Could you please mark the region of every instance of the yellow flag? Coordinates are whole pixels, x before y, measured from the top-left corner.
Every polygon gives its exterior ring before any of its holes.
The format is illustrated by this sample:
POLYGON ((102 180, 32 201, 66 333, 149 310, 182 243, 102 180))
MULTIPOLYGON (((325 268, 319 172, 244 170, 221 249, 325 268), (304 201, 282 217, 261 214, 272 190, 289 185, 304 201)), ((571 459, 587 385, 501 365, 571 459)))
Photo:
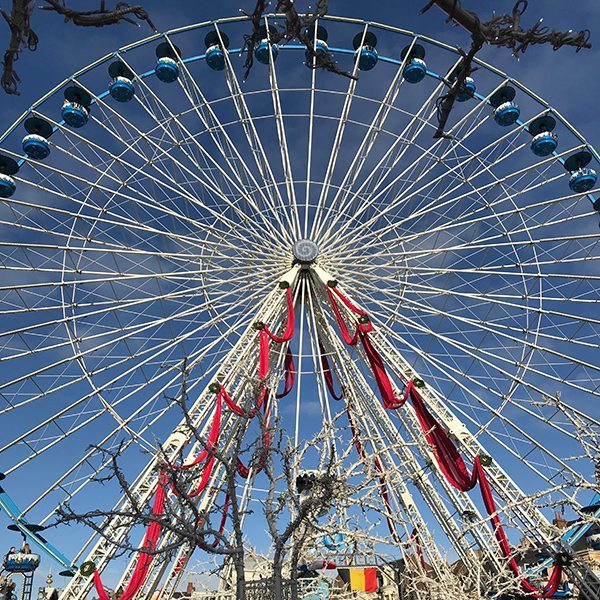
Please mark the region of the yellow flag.
POLYGON ((350 587, 352 591, 365 591, 365 576, 364 569, 350 569, 350 587))

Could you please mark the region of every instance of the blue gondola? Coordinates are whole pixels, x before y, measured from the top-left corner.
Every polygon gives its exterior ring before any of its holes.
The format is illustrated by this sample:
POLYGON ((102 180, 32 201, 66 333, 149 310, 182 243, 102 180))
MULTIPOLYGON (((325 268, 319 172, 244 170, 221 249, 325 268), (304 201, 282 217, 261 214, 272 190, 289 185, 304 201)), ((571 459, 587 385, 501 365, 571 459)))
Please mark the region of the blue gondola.
MULTIPOLYGON (((319 56, 325 56, 329 51, 327 43, 322 40, 317 39, 314 46, 315 48, 315 53, 319 56)), ((312 53, 308 50, 306 50, 305 53, 306 62, 307 66, 312 67, 313 65, 313 60, 312 53)))
POLYGON ((378 54, 375 48, 377 44, 377 37, 371 32, 365 33, 367 34, 359 33, 353 38, 353 46, 359 56, 358 61, 359 70, 368 71, 374 68, 378 61, 378 54))
POLYGON ((569 186, 572 191, 576 193, 585 193, 592 189, 595 185, 597 180, 597 175, 594 169, 588 168, 581 168, 571 174, 569 181, 569 186))
POLYGON ((62 108, 62 117, 66 124, 72 127, 77 128, 83 127, 88 122, 89 112, 85 106, 67 101, 64 101, 62 108))
POLYGON ((544 157, 551 155, 556 149, 558 145, 558 136, 552 132, 556 125, 556 120, 550 115, 543 115, 533 120, 527 129, 533 136, 531 147, 532 152, 537 156, 544 157))
POLYGON ((177 80, 179 76, 179 67, 177 61, 168 57, 162 57, 157 60, 155 71, 158 79, 165 83, 171 83, 177 80))
POLYGON ((510 86, 506 85, 497 90, 490 98, 490 103, 494 108, 494 118, 497 124, 501 126, 509 126, 515 123, 518 119, 520 115, 520 110, 517 104, 513 102, 516 94, 515 89, 510 86))
POLYGON ((470 77, 466 77, 464 84, 462 88, 457 95, 456 100, 459 102, 464 102, 470 99, 474 96, 476 89, 476 85, 474 79, 470 77))
POLYGON ((13 178, 7 175, 0 173, 0 198, 8 198, 12 196, 16 190, 16 184, 13 178))
POLYGON ((425 76, 427 71, 427 67, 425 61, 417 58, 413 58, 403 69, 403 76, 405 80, 409 83, 418 83, 423 80, 425 76))
POLYGON ((31 553, 15 552, 17 553, 8 554, 4 563, 3 566, 5 570, 11 573, 30 573, 36 570, 40 563, 40 555, 31 553))
POLYGON ((37 160, 42 160, 48 157, 50 153, 50 148, 47 139, 42 136, 35 134, 28 134, 23 138, 22 143, 23 150, 30 159, 37 160))
POLYGON ((328 550, 340 552, 345 548, 345 535, 342 533, 337 533, 332 535, 326 535, 322 537, 322 543, 328 550))
POLYGON ((509 126, 515 123, 518 119, 520 115, 520 109, 514 102, 505 102, 496 108, 494 112, 494 118, 498 125, 505 126, 509 126))
POLYGON ((135 88, 133 82, 134 74, 126 64, 118 60, 109 65, 109 74, 112 80, 109 86, 109 91, 112 98, 117 101, 123 103, 131 101, 135 94, 135 88))
POLYGON ((210 31, 205 37, 206 52, 205 57, 207 65, 213 70, 218 71, 222 71, 225 67, 225 51, 229 46, 229 38, 224 32, 210 31))
POLYGON ((111 82, 109 88, 110 94, 113 99, 119 102, 123 103, 131 101, 135 94, 135 89, 133 83, 130 79, 123 77, 116 77, 111 82))
MULTIPOLYGON (((60 572, 60 576, 73 576, 74 572, 74 565, 64 555, 47 540, 39 534, 46 528, 35 524, 29 523, 19 516, 23 513, 10 497, 4 489, 0 486, 0 511, 4 512, 13 523, 6 528, 12 531, 19 532, 28 539, 34 542, 43 552, 63 566, 64 570, 60 572)), ((5 478, 5 474, 0 472, 0 480, 5 478)))
POLYGON ((590 548, 594 550, 600 550, 600 533, 593 533, 595 534, 588 535, 586 538, 587 543, 590 548))
POLYGON ((165 83, 171 83, 177 80, 179 76, 179 66, 178 61, 181 55, 179 48, 166 42, 163 42, 157 46, 155 51, 157 58, 155 70, 156 75, 159 80, 165 83))
POLYGON ((70 126, 76 128, 82 127, 88 122, 91 103, 91 95, 85 90, 77 86, 70 86, 64 92, 65 102, 63 103, 61 115, 65 123, 70 126))
POLYGON ((424 47, 418 44, 413 44, 404 48, 401 53, 402 60, 407 60, 402 73, 405 80, 409 83, 416 84, 423 80, 427 72, 427 67, 424 60, 425 56, 425 51, 424 47))
POLYGON ((131 101, 135 94, 135 88, 133 83, 134 73, 121 61, 114 61, 109 67, 109 75, 111 76, 112 80, 109 86, 109 91, 112 98, 117 101, 123 103, 131 101))
POLYGON ((28 134, 23 138, 22 143, 23 150, 29 158, 36 160, 42 160, 48 157, 50 153, 50 147, 47 139, 52 135, 53 129, 49 122, 37 116, 33 116, 25 121, 24 126, 28 134))
MULTIPOLYGON (((318 26, 316 32, 316 40, 315 35, 314 27, 309 28, 306 33, 308 37, 314 44, 315 52, 319 57, 323 57, 328 54, 329 50, 328 43, 327 45, 328 34, 327 30, 322 26, 318 26)), ((312 69, 313 64, 313 54, 307 49, 305 52, 306 65, 312 69)))
POLYGON ((550 598, 572 598, 574 594, 574 585, 568 581, 564 583, 560 584, 558 588, 550 598))
MULTIPOLYGON (((467 101, 473 97, 476 91, 476 85, 474 79, 467 74, 462 85, 457 92, 456 99, 459 102, 463 102, 467 101)), ((454 84, 461 73, 463 67, 461 63, 448 72, 447 79, 450 83, 454 84)))
POLYGON ((12 176, 18 172, 19 166, 15 160, 5 155, 0 155, 0 198, 9 198, 16 192, 16 183, 12 176))
POLYGON ((595 186, 597 179, 597 175, 594 169, 586 167, 591 162, 592 156, 590 152, 584 150, 576 153, 567 158, 564 163, 565 169, 571 173, 569 180, 569 186, 572 191, 578 194, 585 194, 595 186))
POLYGON ((276 44, 270 44, 267 38, 261 40, 255 50, 255 59, 262 64, 268 65, 270 61, 271 55, 275 61, 278 54, 278 48, 276 44))
POLYGON ((537 156, 542 157, 546 157, 552 154, 557 149, 558 143, 558 136, 550 132, 542 132, 534 137, 531 144, 531 151, 537 156))
POLYGON ((270 25, 267 32, 267 27, 263 25, 260 29, 260 33, 261 39, 255 50, 255 59, 262 64, 268 65, 272 56, 275 61, 278 55, 278 45, 272 42, 277 33, 277 29, 270 25))

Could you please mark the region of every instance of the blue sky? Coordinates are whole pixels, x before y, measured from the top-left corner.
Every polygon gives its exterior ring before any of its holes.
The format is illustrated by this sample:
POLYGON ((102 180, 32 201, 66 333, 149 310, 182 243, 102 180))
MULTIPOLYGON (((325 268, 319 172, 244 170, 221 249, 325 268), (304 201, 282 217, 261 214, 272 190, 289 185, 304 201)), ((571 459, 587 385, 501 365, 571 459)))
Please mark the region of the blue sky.
MULTIPOLYGON (((107 29, 82 29, 62 24, 60 17, 38 11, 33 17, 33 26, 41 38, 37 53, 24 52, 16 66, 23 81, 20 96, 0 96, 0 116, 4 129, 39 97, 67 76, 100 56, 151 33, 145 25, 139 28, 125 24, 107 29)), ((597 114, 599 85, 596 70, 598 59, 598 48, 576 54, 572 48, 554 52, 549 48, 530 48, 520 61, 515 60, 507 49, 485 49, 479 56, 514 76, 547 100, 567 117, 593 145, 599 128, 597 114)), ((391 24, 465 47, 469 41, 466 33, 445 23, 444 15, 434 7, 423 17, 417 14, 425 0, 401 3, 387 2, 366 4, 362 2, 331 0, 330 12, 391 24)), ((150 0, 144 3, 160 31, 195 22, 236 15, 241 7, 251 10, 254 3, 228 0, 215 3, 203 2, 161 2, 150 0)), ((578 1, 576 11, 566 11, 564 2, 557 0, 531 2, 524 20, 525 26, 542 17, 548 25, 563 29, 592 28, 592 43, 600 34, 600 12, 592 0, 578 1)), ((513 2, 473 2, 466 5, 477 5, 483 19, 491 12, 493 6, 499 11, 510 11, 513 2)), ((202 47, 202 41, 199 37, 197 46, 202 47)), ((300 8, 306 5, 297 0, 300 8)))

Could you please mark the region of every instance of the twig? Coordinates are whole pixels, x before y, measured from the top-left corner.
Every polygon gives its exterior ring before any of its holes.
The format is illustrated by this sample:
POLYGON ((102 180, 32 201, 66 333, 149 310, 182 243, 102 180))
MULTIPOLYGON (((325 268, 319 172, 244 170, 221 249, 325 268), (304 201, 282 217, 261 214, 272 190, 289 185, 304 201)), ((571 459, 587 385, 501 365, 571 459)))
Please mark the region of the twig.
MULTIPOLYGON (((10 40, 2 62, 1 86, 7 94, 17 95, 20 79, 15 70, 14 65, 23 49, 36 50, 39 39, 31 27, 30 21, 33 12, 36 7, 34 0, 12 0, 12 9, 10 15, 0 8, 0 13, 7 22, 11 32, 10 40)), ((44 4, 38 8, 57 13, 64 17, 65 22, 71 22, 77 26, 86 27, 101 27, 118 24, 122 22, 138 25, 138 21, 144 21, 156 32, 155 26, 146 10, 140 5, 131 5, 125 2, 117 2, 114 9, 106 9, 105 0, 101 0, 99 8, 95 10, 85 11, 78 11, 70 8, 61 1, 57 0, 44 0, 44 4)))
POLYGON ((584 48, 591 48, 590 32, 587 28, 579 32, 551 30, 542 24, 542 18, 532 27, 526 30, 521 25, 521 18, 528 6, 528 0, 518 0, 514 6, 511 14, 494 14, 490 20, 483 22, 475 12, 464 9, 459 0, 432 0, 420 11, 421 15, 435 5, 447 14, 449 20, 465 28, 471 35, 471 47, 468 53, 464 53, 458 68, 458 74, 448 92, 437 100, 438 127, 433 138, 452 138, 445 131, 445 127, 457 96, 463 89, 465 81, 472 69, 472 62, 477 52, 486 44, 498 47, 505 47, 511 49, 515 57, 523 54, 530 45, 550 44, 554 50, 567 46, 575 47, 577 52, 584 48))

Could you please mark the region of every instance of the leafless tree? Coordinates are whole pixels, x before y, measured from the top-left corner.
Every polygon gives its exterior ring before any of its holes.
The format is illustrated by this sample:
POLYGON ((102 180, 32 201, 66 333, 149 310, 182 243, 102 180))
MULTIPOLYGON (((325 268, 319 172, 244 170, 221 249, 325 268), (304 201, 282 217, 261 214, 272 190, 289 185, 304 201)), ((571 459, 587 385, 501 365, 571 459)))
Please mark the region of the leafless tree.
MULTIPOLYGON (((317 548, 324 536, 342 532, 351 548, 350 557, 364 549, 366 554, 376 555, 378 547, 391 541, 379 533, 381 522, 369 522, 373 515, 382 515, 382 507, 378 483, 381 473, 374 468, 369 471, 372 460, 367 461, 341 433, 344 428, 336 423, 346 412, 342 411, 329 423, 325 423, 315 436, 298 449, 275 420, 271 425, 258 413, 260 430, 251 448, 253 455, 250 467, 254 473, 263 470, 268 483, 262 505, 268 533, 271 538, 271 552, 265 559, 270 566, 271 587, 273 600, 282 600, 285 579, 290 580, 292 598, 298 598, 298 565, 307 560, 308 550, 317 548), (320 457, 317 468, 309 473, 308 484, 300 493, 297 477, 311 452, 320 457), (349 507, 360 510, 365 518, 360 524, 355 517, 347 517, 349 507)), ((246 449, 242 447, 246 425, 243 418, 237 419, 239 431, 232 431, 233 445, 225 451, 210 445, 191 420, 187 404, 187 380, 190 374, 185 359, 181 366, 181 390, 178 397, 169 399, 180 407, 193 438, 218 464, 223 473, 220 485, 207 493, 226 491, 230 499, 226 504, 209 503, 209 508, 201 510, 196 500, 186 495, 198 476, 197 472, 178 469, 165 459, 157 463, 157 469, 170 480, 172 486, 163 515, 153 515, 147 506, 137 500, 121 468, 121 450, 106 451, 110 461, 109 479, 115 479, 120 489, 129 499, 129 508, 120 511, 100 510, 78 513, 67 505, 60 509, 58 523, 82 522, 102 536, 104 520, 119 518, 126 530, 159 522, 163 530, 169 533, 169 543, 150 550, 136 547, 129 539, 111 540, 121 552, 140 552, 160 554, 167 560, 183 543, 192 551, 198 549, 226 562, 225 568, 221 568, 224 592, 240 600, 246 599, 245 553, 249 550, 241 527, 249 509, 238 498, 238 459, 246 449), (230 518, 230 531, 226 533, 219 523, 225 510, 230 518)), ((401 579, 406 598, 446 600, 482 600, 489 589, 516 597, 521 593, 518 580, 509 570, 497 573, 482 559, 475 570, 445 561, 445 568, 436 570, 449 576, 439 577, 419 559, 414 542, 410 538, 401 543, 404 566, 401 579)), ((532 498, 540 508, 555 508, 550 498, 563 489, 584 485, 579 481, 564 481, 532 498)), ((523 545, 514 547, 514 557, 519 560, 528 547, 525 540, 523 545)), ((489 527, 487 518, 469 523, 469 527, 489 527)), ((342 585, 336 592, 336 597, 343 598, 350 592, 342 585)), ((560 408, 561 404, 558 398, 542 400, 560 408)), ((555 527, 555 539, 559 540, 563 532, 555 527)), ((394 514, 395 523, 410 528, 394 514)), ((508 505, 502 510, 511 510, 515 506, 508 505)), ((592 517, 581 514, 582 521, 592 517)), ((581 435, 588 435, 583 426, 581 435)))
MULTIPOLYGON (((305 490, 298 489, 298 466, 304 453, 295 448, 290 439, 283 440, 282 431, 277 431, 277 441, 265 462, 264 470, 269 482, 268 494, 264 504, 264 511, 273 547, 272 567, 273 579, 273 600, 283 600, 283 574, 284 562, 291 548, 291 563, 289 567, 292 583, 292 594, 296 594, 295 583, 298 562, 302 549, 319 514, 333 505, 334 501, 342 495, 344 483, 336 473, 337 458, 333 446, 329 451, 329 456, 322 468, 307 481, 305 490), (278 492, 279 483, 283 483, 283 488, 278 492)), ((314 440, 304 445, 305 450, 318 442, 314 440)))
POLYGON ((14 592, 16 585, 8 575, 0 575, 0 597, 4 600, 12 600, 14 592))
POLYGON ((208 509, 200 509, 198 499, 189 493, 200 477, 199 469, 181 469, 171 463, 164 454, 156 466, 158 476, 169 482, 171 493, 166 496, 164 512, 160 515, 153 514, 148 505, 139 501, 121 467, 121 447, 111 450, 99 448, 98 451, 108 457, 110 466, 108 475, 99 479, 100 484, 116 479, 121 493, 128 498, 128 506, 123 509, 97 509, 83 513, 75 511, 67 504, 60 506, 54 526, 76 522, 89 527, 101 536, 105 536, 104 522, 109 519, 119 519, 125 532, 137 527, 147 527, 153 523, 160 523, 162 532, 169 532, 169 543, 152 549, 140 548, 131 541, 128 535, 118 540, 108 539, 121 553, 142 553, 156 555, 169 559, 184 544, 189 550, 189 554, 198 549, 204 552, 230 560, 235 572, 235 597, 244 600, 246 596, 244 555, 245 549, 242 524, 245 513, 237 494, 238 460, 242 453, 251 450, 256 457, 263 452, 262 443, 255 443, 243 449, 243 421, 239 420, 239 431, 232 431, 233 445, 225 452, 207 442, 189 416, 187 401, 187 380, 190 374, 185 358, 181 366, 181 391, 179 397, 167 399, 179 405, 185 418, 186 426, 192 437, 209 455, 223 472, 222 483, 216 489, 206 488, 204 493, 215 494, 225 490, 226 498, 222 505, 211 501, 208 509), (231 535, 224 532, 223 522, 226 514, 229 519, 231 535))
POLYGON ((586 29, 579 32, 551 30, 542 24, 542 18, 532 27, 526 30, 521 25, 521 19, 528 6, 528 0, 518 0, 514 6, 511 14, 495 14, 485 22, 474 12, 463 8, 459 0, 430 0, 421 11, 421 15, 435 5, 448 15, 448 20, 466 29, 471 35, 471 46, 467 52, 461 49, 462 59, 452 81, 447 81, 450 90, 438 99, 437 106, 438 127, 433 137, 451 137, 444 130, 458 94, 464 90, 466 79, 474 69, 473 60, 476 54, 486 45, 509 48, 516 57, 523 54, 530 45, 549 44, 555 50, 565 46, 575 47, 578 52, 584 48, 590 48, 590 31, 586 29))
POLYGON ((132 5, 126 2, 117 2, 112 9, 106 7, 106 0, 101 0, 98 8, 93 10, 81 11, 73 9, 66 5, 64 1, 56 0, 45 0, 38 6, 34 0, 12 0, 12 8, 10 14, 0 8, 0 13, 7 23, 10 30, 10 37, 8 46, 3 58, 2 65, 1 85, 7 94, 18 94, 20 78, 15 69, 15 65, 23 49, 36 51, 39 41, 39 37, 32 28, 31 21, 33 13, 36 8, 56 13, 64 17, 65 22, 70 22, 77 26, 86 27, 102 27, 126 22, 136 25, 140 22, 145 22, 155 31, 156 29, 147 11, 140 5, 132 5))

